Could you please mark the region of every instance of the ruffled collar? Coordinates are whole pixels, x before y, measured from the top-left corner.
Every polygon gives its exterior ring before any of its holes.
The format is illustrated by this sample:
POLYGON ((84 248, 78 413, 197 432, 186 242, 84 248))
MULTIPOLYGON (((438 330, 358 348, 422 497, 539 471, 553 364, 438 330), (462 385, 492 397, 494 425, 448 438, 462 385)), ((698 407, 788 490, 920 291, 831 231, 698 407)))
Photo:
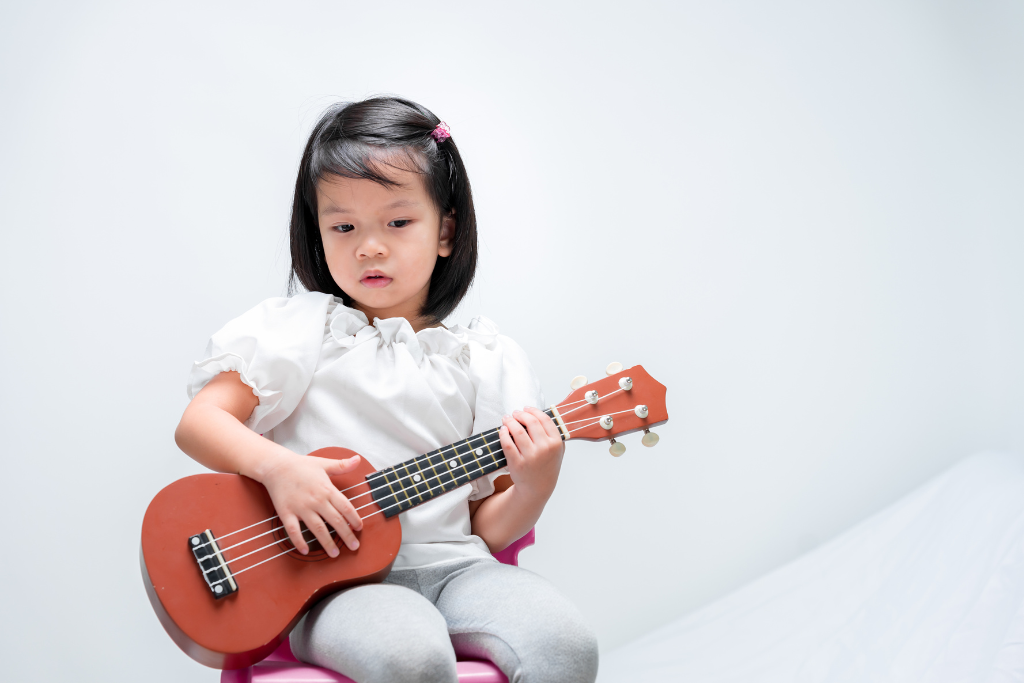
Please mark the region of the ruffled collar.
POLYGON ((392 347, 401 343, 418 363, 426 357, 439 355, 459 360, 468 356, 469 342, 477 342, 488 348, 493 347, 498 335, 498 328, 493 322, 482 316, 473 317, 468 326, 456 325, 447 329, 443 327, 427 328, 415 332, 407 319, 399 317, 382 319, 374 318, 372 325, 363 312, 348 307, 338 302, 333 311, 329 312, 327 323, 330 336, 343 348, 351 348, 374 340, 379 347, 392 347))

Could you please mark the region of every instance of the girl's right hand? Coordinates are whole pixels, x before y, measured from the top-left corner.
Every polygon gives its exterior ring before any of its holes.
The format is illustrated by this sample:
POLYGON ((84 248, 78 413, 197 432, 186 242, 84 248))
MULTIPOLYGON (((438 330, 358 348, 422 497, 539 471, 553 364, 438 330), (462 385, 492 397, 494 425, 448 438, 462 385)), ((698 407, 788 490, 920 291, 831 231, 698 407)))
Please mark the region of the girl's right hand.
POLYGON ((360 546, 354 532, 362 529, 362 521, 351 502, 335 487, 329 478, 351 471, 359 463, 359 456, 339 460, 288 453, 277 453, 258 478, 268 491, 280 519, 294 546, 304 555, 308 554, 309 547, 300 527, 300 520, 311 531, 331 558, 341 554, 327 525, 337 531, 347 547, 354 551, 360 546))

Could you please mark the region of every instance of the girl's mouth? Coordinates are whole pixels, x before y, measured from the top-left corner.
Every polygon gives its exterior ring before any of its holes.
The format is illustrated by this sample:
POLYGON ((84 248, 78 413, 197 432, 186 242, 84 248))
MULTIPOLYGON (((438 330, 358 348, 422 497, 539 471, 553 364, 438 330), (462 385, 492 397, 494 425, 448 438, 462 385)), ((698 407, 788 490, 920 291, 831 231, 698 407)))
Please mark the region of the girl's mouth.
POLYGON ((363 276, 360 281, 361 285, 371 288, 382 288, 387 286, 393 279, 381 274, 375 274, 371 273, 363 276))

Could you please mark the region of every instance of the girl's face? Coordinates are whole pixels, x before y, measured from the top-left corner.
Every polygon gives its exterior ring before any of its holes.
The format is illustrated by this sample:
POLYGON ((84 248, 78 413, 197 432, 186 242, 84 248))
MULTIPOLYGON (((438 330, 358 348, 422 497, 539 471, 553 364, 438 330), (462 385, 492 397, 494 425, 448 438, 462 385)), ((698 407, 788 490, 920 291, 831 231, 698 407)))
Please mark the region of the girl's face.
POLYGON ((454 217, 446 216, 443 221, 427 192, 419 174, 398 168, 389 170, 389 177, 401 184, 390 189, 370 180, 331 176, 317 183, 318 222, 330 274, 339 287, 354 300, 355 307, 370 318, 406 317, 417 331, 426 325, 418 318, 427 298, 430 280, 438 256, 446 257, 451 254, 455 223, 454 217))

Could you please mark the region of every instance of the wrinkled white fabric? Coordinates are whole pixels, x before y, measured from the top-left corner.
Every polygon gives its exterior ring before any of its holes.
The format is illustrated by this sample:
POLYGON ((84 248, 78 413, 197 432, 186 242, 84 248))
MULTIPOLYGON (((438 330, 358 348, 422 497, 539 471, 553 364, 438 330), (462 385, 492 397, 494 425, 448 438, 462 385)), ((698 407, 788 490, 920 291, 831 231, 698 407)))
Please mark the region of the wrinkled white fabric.
MULTIPOLYGON (((204 358, 194 364, 187 386, 190 399, 218 373, 236 370, 260 401, 245 425, 297 453, 308 453, 326 446, 341 446, 358 452, 379 470, 499 425, 501 416, 526 406, 544 407, 538 379, 523 350, 485 317, 476 317, 467 325, 414 331, 405 318, 375 319, 371 325, 363 313, 345 306, 332 296, 316 292, 267 300, 227 324, 210 339, 204 358)), ((413 568, 470 557, 491 557, 484 541, 471 533, 468 502, 492 494, 494 478, 506 472, 504 468, 399 515, 404 538, 394 568, 413 568)))

